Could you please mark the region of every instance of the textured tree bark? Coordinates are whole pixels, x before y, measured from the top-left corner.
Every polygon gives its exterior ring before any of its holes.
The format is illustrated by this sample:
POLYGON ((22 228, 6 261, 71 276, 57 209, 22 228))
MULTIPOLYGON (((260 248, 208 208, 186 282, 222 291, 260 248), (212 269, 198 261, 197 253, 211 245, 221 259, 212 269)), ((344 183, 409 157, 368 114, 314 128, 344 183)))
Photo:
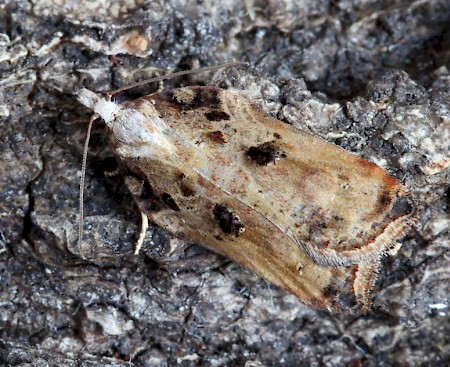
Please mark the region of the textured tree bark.
MULTIPOLYGON (((449 247, 450 105, 449 38, 450 7, 447 1, 396 1, 387 7, 383 1, 324 2, 310 1, 233 1, 223 2, 134 1, 88 2, 43 0, 34 2, 14 1, 0 4, 0 361, 0 365, 185 366, 217 365, 310 366, 444 365, 450 357, 448 312, 449 247), (251 68, 222 70, 213 76, 204 73, 168 81, 167 85, 210 84, 237 89, 273 116, 319 136, 380 165, 403 182, 413 194, 422 213, 421 222, 403 240, 397 255, 384 260, 375 290, 373 311, 363 317, 345 317, 312 310, 290 295, 235 264, 192 243, 174 239, 159 228, 151 228, 139 257, 132 254, 139 231, 140 219, 120 175, 104 174, 116 168, 103 124, 94 127, 88 162, 84 226, 88 255, 81 259, 77 245, 77 205, 82 149, 89 113, 73 96, 83 86, 101 93, 162 72, 218 64, 231 59, 249 61, 251 68)), ((117 96, 124 100, 156 90, 159 86, 149 86, 117 96)))

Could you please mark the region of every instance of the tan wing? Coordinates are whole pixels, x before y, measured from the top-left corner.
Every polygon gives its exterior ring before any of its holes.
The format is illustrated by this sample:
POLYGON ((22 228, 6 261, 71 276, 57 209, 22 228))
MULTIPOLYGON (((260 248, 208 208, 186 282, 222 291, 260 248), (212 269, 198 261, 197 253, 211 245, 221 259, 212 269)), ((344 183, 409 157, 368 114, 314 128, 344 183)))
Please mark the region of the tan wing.
POLYGON ((323 141, 266 115, 241 96, 213 87, 191 87, 164 91, 132 101, 129 106, 145 110, 146 103, 153 105, 169 128, 164 132, 177 149, 177 154, 123 160, 132 172, 145 182, 154 197, 164 204, 153 203, 151 208, 145 208, 150 201, 136 188, 134 195, 141 209, 146 211, 153 221, 174 233, 183 233, 249 268, 269 280, 289 290, 307 303, 320 308, 346 309, 354 305, 367 306, 367 292, 372 288, 374 276, 368 274, 376 269, 380 255, 409 227, 414 217, 414 210, 403 187, 380 168, 329 143, 323 141))
POLYGON ((305 303, 317 308, 337 312, 363 312, 370 308, 370 301, 368 297, 377 273, 378 262, 373 266, 369 264, 353 265, 345 267, 334 267, 318 265, 305 254, 296 242, 263 216, 212 184, 204 180, 188 167, 171 166, 148 158, 141 159, 125 159, 124 162, 135 175, 127 177, 126 182, 140 210, 148 215, 150 220, 181 238, 194 241, 237 262, 264 278, 294 294, 305 303), (357 269, 374 269, 361 274, 357 269))
POLYGON ((240 95, 212 87, 189 87, 166 91, 143 98, 152 102, 171 129, 171 138, 177 142, 180 152, 179 159, 194 169, 206 179, 274 223, 284 232, 291 235, 315 261, 324 265, 347 265, 376 258, 390 246, 411 224, 416 214, 408 194, 402 185, 377 166, 338 147, 266 115, 240 95))

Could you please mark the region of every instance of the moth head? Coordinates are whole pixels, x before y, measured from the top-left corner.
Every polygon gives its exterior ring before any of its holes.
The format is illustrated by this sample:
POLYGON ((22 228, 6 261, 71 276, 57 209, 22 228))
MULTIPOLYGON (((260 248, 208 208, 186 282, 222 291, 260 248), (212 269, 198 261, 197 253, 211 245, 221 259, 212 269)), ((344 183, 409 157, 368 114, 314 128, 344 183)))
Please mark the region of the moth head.
POLYGON ((80 90, 77 96, 77 100, 82 104, 99 115, 105 122, 108 125, 114 120, 117 114, 121 107, 115 102, 109 101, 95 93, 85 88, 80 90))

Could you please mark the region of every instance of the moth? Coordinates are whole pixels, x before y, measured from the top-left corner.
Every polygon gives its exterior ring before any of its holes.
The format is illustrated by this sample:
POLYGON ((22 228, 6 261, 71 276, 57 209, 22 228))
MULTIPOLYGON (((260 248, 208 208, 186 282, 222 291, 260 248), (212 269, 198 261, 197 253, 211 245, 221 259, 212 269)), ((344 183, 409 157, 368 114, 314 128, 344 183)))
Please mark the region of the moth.
POLYGON ((101 117, 108 127, 112 147, 124 170, 124 180, 142 216, 142 229, 138 240, 137 251, 142 243, 149 221, 167 230, 177 237, 192 240, 239 263, 262 277, 294 294, 305 304, 334 312, 366 312, 371 306, 370 293, 376 280, 381 259, 416 221, 417 212, 410 194, 400 183, 380 167, 319 138, 269 116, 239 93, 210 86, 192 86, 164 90, 121 104, 83 88, 78 95, 78 100, 101 117))

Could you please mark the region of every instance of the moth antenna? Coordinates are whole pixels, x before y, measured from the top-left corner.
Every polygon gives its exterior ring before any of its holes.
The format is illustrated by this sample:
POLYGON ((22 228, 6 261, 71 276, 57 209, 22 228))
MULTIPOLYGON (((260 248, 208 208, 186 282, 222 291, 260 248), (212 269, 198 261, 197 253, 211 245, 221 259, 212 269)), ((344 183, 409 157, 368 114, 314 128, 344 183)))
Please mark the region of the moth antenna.
POLYGON ((90 117, 87 131, 87 135, 85 141, 83 150, 82 165, 80 181, 79 190, 79 211, 78 234, 78 240, 79 252, 82 258, 84 256, 83 235, 84 208, 84 190, 87 160, 89 142, 91 134, 92 127, 94 122, 99 116, 95 114, 90 117))
POLYGON ((241 65, 248 65, 248 62, 236 61, 230 62, 214 66, 188 70, 171 73, 162 76, 149 79, 134 83, 114 90, 107 93, 106 98, 109 102, 112 96, 120 92, 127 90, 150 83, 151 83, 168 79, 184 75, 192 74, 202 72, 210 71, 214 71, 222 68, 226 68, 241 65))

